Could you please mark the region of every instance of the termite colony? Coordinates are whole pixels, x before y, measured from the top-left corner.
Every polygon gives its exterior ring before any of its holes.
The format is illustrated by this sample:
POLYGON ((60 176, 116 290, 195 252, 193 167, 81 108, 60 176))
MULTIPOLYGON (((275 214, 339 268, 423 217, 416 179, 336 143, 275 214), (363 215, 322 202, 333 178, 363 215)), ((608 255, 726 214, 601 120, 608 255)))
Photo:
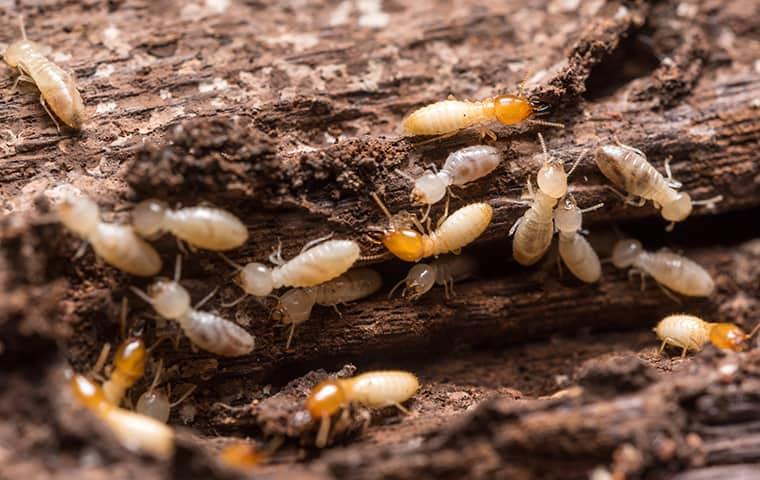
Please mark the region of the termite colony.
MULTIPOLYGON (((380 290, 384 281, 379 273, 367 267, 353 268, 356 262, 374 258, 362 255, 357 240, 320 237, 306 243, 299 254, 286 262, 279 249, 268 258, 270 265, 254 260, 242 266, 221 253, 243 247, 249 240, 248 228, 235 214, 207 205, 175 208, 155 199, 146 199, 132 208, 130 225, 103 221, 99 206, 87 196, 68 193, 55 206, 60 222, 94 249, 96 257, 125 272, 140 277, 154 277, 162 271, 162 259, 149 242, 168 232, 176 238, 179 250, 190 256, 197 248, 216 252, 233 270, 234 280, 244 295, 221 307, 231 309, 251 296, 259 300, 275 297, 270 319, 290 326, 283 349, 291 352, 297 326, 309 320, 314 306, 334 307, 367 298, 380 290)), ((505 153, 491 145, 472 145, 450 153, 440 170, 433 167, 416 176, 397 170, 398 175, 411 182, 410 200, 421 209, 420 216, 404 211, 393 213, 376 192, 370 195, 387 224, 367 228, 371 238, 398 259, 415 264, 387 295, 389 299, 400 286, 403 299, 417 302, 436 285, 442 286, 445 299, 455 295, 454 283, 478 274, 476 258, 460 252, 484 234, 491 222, 495 211, 489 202, 468 203, 450 211, 454 186, 463 188, 498 170, 505 153), (446 198, 442 214, 432 226, 431 208, 446 198)), ((147 348, 140 336, 128 336, 114 353, 108 376, 100 376, 98 367, 89 375, 70 373, 70 387, 75 397, 112 429, 115 435, 129 448, 166 458, 174 449, 174 431, 166 425, 173 407, 188 399, 196 389, 193 385, 171 403, 169 386, 160 386, 164 360, 154 361, 154 378, 130 409, 121 405, 133 401, 128 391, 142 380, 153 348, 147 348)), ((580 155, 570 169, 547 148, 543 135, 538 133, 540 165, 534 179, 528 177, 523 200, 513 200, 528 207, 510 228, 514 261, 523 266, 535 265, 547 254, 557 233, 558 258, 578 280, 594 284, 602 279, 602 263, 582 228, 582 214, 602 208, 603 204, 580 208, 567 181, 586 154, 580 155)), ((195 306, 181 280, 182 257, 177 256, 173 278, 155 278, 145 290, 132 285, 129 290, 149 305, 161 319, 175 322, 192 346, 225 358, 249 355, 255 348, 255 338, 229 315, 201 309, 215 293, 215 288, 195 306)), ((338 419, 352 404, 372 408, 395 407, 405 413, 404 403, 420 389, 417 376, 405 371, 374 371, 343 379, 327 379, 305 394, 304 407, 316 431, 314 444, 321 448, 328 444, 338 419)), ((686 220, 695 205, 712 205, 721 198, 694 201, 672 177, 667 160, 665 177, 654 168, 642 151, 616 141, 598 146, 593 153, 596 166, 614 185, 609 187, 628 203, 640 206, 651 199, 672 230, 674 223, 686 220)), ((511 126, 526 122, 564 129, 561 124, 534 119, 547 109, 521 93, 475 101, 445 100, 417 109, 403 120, 403 129, 410 135, 447 136, 473 126, 495 141, 496 135, 485 127, 489 121, 511 126)), ((74 129, 82 129, 87 115, 72 76, 45 58, 39 45, 27 40, 22 22, 22 38, 4 51, 5 62, 20 73, 16 81, 32 82, 40 89, 40 100, 57 127, 56 117, 74 129)), ((653 278, 664 290, 687 296, 710 296, 715 288, 711 274, 695 262, 669 251, 647 252, 636 239, 619 240, 610 259, 615 267, 653 278)), ((664 318, 654 330, 664 346, 671 345, 686 351, 700 349, 708 342, 725 349, 742 350, 758 329, 746 334, 736 325, 708 322, 682 313, 664 318)), ((221 461, 237 468, 251 468, 269 456, 246 444, 234 444, 222 452, 221 461)), ((103 366, 107 356, 107 348, 97 364, 103 366)))

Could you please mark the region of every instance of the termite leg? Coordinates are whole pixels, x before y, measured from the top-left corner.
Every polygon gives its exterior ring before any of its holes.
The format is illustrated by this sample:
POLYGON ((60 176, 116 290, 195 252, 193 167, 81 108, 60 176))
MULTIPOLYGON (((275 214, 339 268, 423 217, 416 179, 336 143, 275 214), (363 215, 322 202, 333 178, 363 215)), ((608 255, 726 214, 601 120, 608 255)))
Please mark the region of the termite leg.
POLYGON ((658 355, 662 355, 663 352, 669 341, 673 341, 668 337, 666 337, 662 342, 658 351, 658 355))
POLYGON ((410 413, 410 411, 405 407, 399 403, 398 402, 394 402, 393 405, 394 406, 404 414, 407 415, 411 414, 410 413))
POLYGON ((449 210, 450 200, 449 196, 447 196, 445 204, 444 214, 440 217, 439 218, 436 225, 436 229, 439 228, 448 216, 449 210))
POLYGON ((189 389, 178 399, 170 404, 170 408, 172 408, 178 405, 188 398, 196 389, 198 387, 195 385, 191 385, 189 389))
POLYGON ((333 304, 332 307, 338 316, 341 318, 343 317, 342 313, 338 307, 337 304, 333 304))
POLYGON ((640 197, 636 202, 632 196, 623 194, 623 193, 613 187, 609 185, 605 185, 605 189, 606 188, 611 191, 619 197, 628 205, 636 207, 642 207, 646 204, 646 199, 640 197))
POLYGON ((108 358, 111 348, 111 343, 105 343, 102 348, 100 353, 96 361, 91 370, 91 374, 94 376, 98 376, 105 364, 108 358))
POLYGON ((489 137, 492 141, 496 142, 498 138, 495 132, 492 130, 488 128, 483 125, 479 125, 479 133, 481 141, 485 139, 485 137, 489 137))
POLYGON ((272 264, 280 266, 286 263, 282 256, 282 248, 281 241, 282 240, 278 239, 278 245, 274 252, 268 256, 269 260, 272 264))
POLYGON ((459 129, 455 131, 446 133, 447 134, 442 134, 434 137, 414 144, 413 146, 417 147, 438 141, 441 141, 451 137, 459 133, 459 129))
MULTIPOLYGON (((678 304, 682 304, 682 301, 676 296, 667 288, 658 282, 656 282, 657 284, 660 288, 667 296, 678 304)), ((643 280, 643 275, 642 278, 643 280)))
POLYGON ((46 103, 42 94, 40 94, 40 102, 43 107, 47 113, 53 121, 56 126, 58 133, 62 132, 61 131, 60 125, 59 123, 48 108, 46 103))
POLYGON ((301 253, 302 253, 316 245, 325 241, 331 238, 335 234, 331 232, 330 234, 324 236, 310 241, 303 246, 300 252, 301 253))
POLYGON ((76 260, 82 257, 85 253, 88 245, 88 241, 82 241, 81 245, 80 246, 77 250, 75 254, 72 258, 72 260, 76 260))
POLYGON ((181 278, 182 268, 182 256, 178 254, 175 258, 175 263, 174 280, 175 282, 179 282, 181 278))
POLYGON ((422 216, 421 221, 425 221, 427 220, 431 210, 432 206, 432 204, 427 204, 424 215, 422 216))
POLYGON ((290 346, 294 335, 296 324, 295 322, 292 322, 291 325, 289 332, 288 338, 286 342, 286 346, 285 349, 286 351, 290 349, 290 346))
POLYGON ((126 328, 128 308, 128 297, 123 297, 121 306, 120 321, 120 330, 121 338, 126 338, 126 328))
POLYGON ((616 137, 618 136, 613 136, 614 140, 617 145, 623 148, 638 154, 645 158, 646 158, 646 156, 641 150, 626 144, 624 144, 616 137))
POLYGON ((220 305, 224 308, 228 308, 233 307, 240 303, 248 297, 248 293, 244 293, 242 296, 231 302, 227 303, 223 303, 220 305))
POLYGON ((674 179, 672 173, 670 166, 670 162, 672 159, 672 155, 668 155, 664 162, 664 166, 666 173, 666 181, 668 185, 672 188, 678 189, 682 187, 682 183, 674 179))
POLYGON ((682 351, 681 358, 681 359, 685 359, 686 356, 688 351, 688 346, 684 346, 682 351))
POLYGON ((19 75, 15 80, 11 88, 9 93, 12 95, 15 91, 17 87, 19 82, 25 82, 34 84, 35 83, 33 79, 22 71, 23 70, 19 69, 19 75))
POLYGON ((218 286, 215 288, 207 295, 196 304, 193 308, 196 310, 200 309, 203 305, 209 301, 217 292, 219 288, 218 286))
POLYGON ((520 223, 522 222, 523 218, 522 216, 516 220, 510 229, 508 234, 510 235, 508 236, 513 236, 520 223))

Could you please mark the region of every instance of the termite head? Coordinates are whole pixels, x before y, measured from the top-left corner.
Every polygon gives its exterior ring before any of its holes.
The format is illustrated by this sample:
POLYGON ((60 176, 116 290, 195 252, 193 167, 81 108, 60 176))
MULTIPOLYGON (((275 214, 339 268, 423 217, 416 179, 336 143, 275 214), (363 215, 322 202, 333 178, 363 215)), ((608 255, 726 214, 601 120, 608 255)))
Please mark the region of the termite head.
POLYGON ((577 206, 577 204, 573 196, 568 194, 561 199, 559 205, 554 212, 554 220, 556 228, 560 231, 566 233, 574 233, 581 229, 582 221, 582 212, 577 206))
POLYGON ((3 57, 6 63, 12 68, 16 68, 20 62, 21 59, 27 56, 28 52, 39 50, 40 46, 36 43, 28 40, 22 39, 23 40, 18 40, 8 46, 3 54, 3 57))
POLYGON ((273 289, 272 269, 262 263, 252 262, 245 265, 236 276, 236 281, 248 294, 259 297, 265 297, 271 293, 273 289))
POLYGON ((688 193, 678 193, 674 201, 662 205, 661 213, 664 219, 673 222, 677 222, 685 220, 691 213, 692 209, 692 202, 688 193))
POLYGON ((166 392, 162 389, 151 388, 142 394, 139 398, 137 403, 136 410, 140 414, 149 416, 161 422, 166 423, 170 417, 171 405, 166 392))
POLYGON ((348 401, 347 395, 339 380, 326 380, 315 386, 311 391, 306 401, 306 408, 313 419, 328 417, 332 415, 349 402, 348 401))
POLYGON ((731 323, 717 323, 712 326, 710 330, 710 340, 717 348, 731 350, 737 352, 744 350, 747 346, 750 337, 739 327, 731 323))
POLYGON ((445 196, 446 190, 446 186, 440 177, 430 170, 426 170, 421 177, 416 180, 411 196, 414 203, 433 204, 441 200, 445 196))
POLYGON ((405 261, 416 261, 423 257, 424 251, 423 235, 419 232, 410 226, 412 222, 409 214, 402 212, 396 215, 391 215, 389 211, 376 194, 373 192, 372 197, 385 214, 388 220, 388 227, 378 229, 380 234, 380 240, 389 251, 399 258, 405 261))
POLYGON ((94 382, 82 375, 78 374, 72 374, 69 380, 73 395, 87 408, 97 413, 101 413, 109 409, 112 405, 107 399, 101 387, 94 382))
POLYGON ((405 297, 410 300, 414 300, 418 299, 430 290, 435 285, 436 274, 435 270, 431 265, 420 263, 412 267, 409 272, 406 279, 405 297))
POLYGON ((157 313, 163 317, 174 320, 178 319, 187 313, 191 308, 190 297, 186 289, 176 282, 164 279, 160 279, 153 283, 148 290, 148 294, 152 300, 152 304, 157 313))
POLYGON ((530 117, 534 112, 533 106, 529 100, 523 97, 514 95, 502 95, 494 98, 493 103, 494 115, 499 122, 505 125, 513 125, 521 123, 530 117))
POLYGON ((156 200, 146 200, 138 204, 134 209, 132 213, 133 227, 136 232, 141 236, 148 238, 153 238, 159 235, 163 228, 163 224, 168 206, 163 202, 156 200))
POLYGON ((632 265, 636 259, 641 253, 644 250, 641 244, 638 240, 632 239, 625 239, 617 242, 614 247, 611 258, 613 264, 618 268, 626 268, 632 265))
POLYGON ((145 345, 142 339, 138 337, 130 337, 123 342, 116 351, 114 357, 114 367, 118 372, 135 381, 144 375, 147 354, 145 345))
POLYGON ((297 288, 289 290, 279 298, 278 304, 272 312, 272 318, 285 324, 299 324, 305 322, 310 316, 311 311, 315 302, 314 296, 309 289, 297 288))
POLYGON ((62 201, 57 206, 57 213, 60 220, 66 227, 82 237, 86 237, 94 231, 100 221, 99 209, 96 203, 84 196, 80 197, 69 196, 62 201))
POLYGON ((540 190, 547 195, 553 198, 557 199, 563 196, 567 191, 567 175, 565 171, 563 162, 559 159, 549 155, 543 136, 539 132, 538 136, 543 150, 543 160, 542 165, 537 175, 537 183, 540 190))

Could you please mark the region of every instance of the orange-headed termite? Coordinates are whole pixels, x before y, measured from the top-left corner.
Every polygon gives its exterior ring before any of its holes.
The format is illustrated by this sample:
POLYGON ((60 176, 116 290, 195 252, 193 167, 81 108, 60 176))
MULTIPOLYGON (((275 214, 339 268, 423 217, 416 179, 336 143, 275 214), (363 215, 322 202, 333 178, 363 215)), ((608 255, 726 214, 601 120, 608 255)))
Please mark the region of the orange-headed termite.
POLYGON ((107 262, 121 270, 134 275, 143 276, 154 276, 160 271, 162 264, 159 256, 155 249, 138 236, 130 226, 107 223, 101 221, 98 206, 86 196, 76 197, 70 195, 57 205, 58 218, 68 228, 91 244, 96 254, 107 262))
POLYGON ((407 411, 400 405, 413 396, 419 388, 419 381, 414 374, 402 371, 371 371, 348 379, 332 379, 321 382, 312 389, 306 401, 306 408, 313 419, 320 419, 321 422, 316 444, 320 448, 326 445, 330 427, 330 419, 332 415, 352 402, 371 408, 382 408, 394 405, 403 411, 407 411))
POLYGON ((131 450, 146 452, 162 458, 170 457, 174 450, 174 432, 170 427, 149 417, 120 408, 109 401, 100 386, 82 375, 75 374, 70 377, 70 385, 75 396, 85 407, 101 419, 112 431, 125 447, 131 450))
POLYGON ((16 41, 7 47, 3 55, 5 62, 12 68, 17 68, 20 75, 14 84, 13 90, 19 81, 23 81, 35 84, 40 91, 40 102, 59 130, 60 126, 50 110, 68 126, 77 130, 81 130, 86 120, 86 114, 81 96, 76 86, 74 77, 46 58, 42 52, 43 48, 40 44, 28 40, 23 23, 23 18, 19 17, 22 39, 16 41))
POLYGON ((174 210, 169 208, 166 204, 157 200, 147 200, 138 204, 132 212, 133 227, 139 235, 149 238, 154 238, 167 230, 175 236, 193 246, 214 251, 225 251, 240 247, 248 240, 248 232, 245 226, 236 216, 222 209, 202 206, 182 208, 174 210))
POLYGON ((669 289, 687 296, 708 296, 714 291, 714 282, 710 274, 702 267, 693 261, 680 255, 667 251, 649 252, 643 249, 642 245, 638 240, 630 239, 625 239, 617 242, 613 249, 611 259, 613 264, 618 268, 634 267, 629 274, 636 272, 642 275, 642 282, 645 274, 651 275, 657 282, 669 289))
POLYGON ((732 323, 715 323, 707 322, 696 316, 684 314, 675 314, 663 318, 654 329, 658 337, 662 342, 659 350, 660 354, 668 344, 682 349, 682 358, 686 356, 688 350, 700 351, 709 340, 717 348, 735 351, 741 351, 747 348, 749 339, 757 333, 760 323, 748 335, 739 327, 732 323))
POLYGON ((581 210, 571 194, 567 194, 560 201, 554 212, 554 224, 559 233, 558 245, 560 257, 569 270, 579 279, 584 282, 591 283, 598 281, 601 275, 601 264, 597 254, 586 238, 579 233, 582 225, 582 214, 602 207, 603 203, 581 210))
POLYGON ((144 374, 147 355, 147 351, 143 340, 138 336, 134 336, 126 339, 117 349, 114 355, 113 362, 113 368, 107 381, 103 383, 102 387, 107 399, 112 403, 117 406, 121 403, 127 389, 133 386, 144 374))
POLYGON ((274 317, 286 324, 290 322, 291 326, 286 346, 287 350, 290 346, 296 326, 309 319, 313 305, 331 306, 337 310, 337 305, 362 299, 378 291, 382 285, 382 278, 376 271, 369 268, 357 268, 349 271, 332 280, 314 287, 292 289, 288 291, 279 298, 278 305, 273 313, 274 317))
POLYGON ((409 271, 406 277, 397 283, 389 294, 389 298, 401 284, 406 283, 401 294, 406 298, 413 301, 418 299, 426 293, 435 285, 443 285, 446 299, 454 293, 454 282, 471 277, 477 271, 477 265, 474 259, 465 253, 461 255, 445 255, 427 264, 421 263, 414 265, 409 271))

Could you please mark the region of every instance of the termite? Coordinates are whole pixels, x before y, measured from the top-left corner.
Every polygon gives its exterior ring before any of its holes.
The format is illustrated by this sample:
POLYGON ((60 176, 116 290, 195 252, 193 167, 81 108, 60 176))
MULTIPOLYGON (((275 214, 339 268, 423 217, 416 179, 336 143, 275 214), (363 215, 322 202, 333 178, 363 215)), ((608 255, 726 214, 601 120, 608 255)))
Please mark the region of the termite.
POLYGON ((558 201, 567 191, 567 180, 583 157, 579 157, 568 173, 565 172, 564 165, 562 161, 549 155, 542 135, 539 132, 538 136, 542 147, 544 160, 536 178, 538 190, 534 192, 530 179, 527 180, 528 196, 532 201, 529 209, 514 223, 509 232, 509 236, 514 236, 512 244, 513 256, 518 263, 526 266, 533 265, 541 259, 549 248, 554 234, 553 219, 553 213, 558 201))
POLYGON ((99 208, 92 200, 84 196, 80 197, 69 196, 57 205, 58 218, 68 228, 91 244, 96 254, 110 264, 130 274, 141 276, 155 276, 161 269, 161 260, 155 249, 138 236, 130 226, 107 223, 101 221, 99 208))
POLYGON ((667 179, 651 165, 642 151, 618 142, 616 145, 605 145, 598 148, 595 155, 595 161, 601 171, 614 185, 628 193, 629 197, 623 196, 627 203, 642 207, 646 200, 651 200, 660 211, 662 217, 670 222, 667 229, 671 231, 675 223, 685 220, 691 213, 694 205, 705 205, 712 206, 723 198, 720 195, 707 200, 692 201, 688 193, 678 192, 675 188, 680 188, 681 184, 673 179, 669 164, 669 158, 665 163, 667 179), (634 196, 641 197, 638 202, 633 201, 634 196))
POLYGON ((175 236, 193 246, 212 251, 227 251, 241 246, 248 240, 248 232, 245 226, 236 216, 222 209, 202 206, 173 209, 169 208, 165 203, 157 200, 147 200, 138 204, 132 212, 133 226, 136 232, 140 235, 147 238, 154 238, 167 231, 171 232, 175 236))
POLYGON ((143 341, 140 337, 134 336, 126 339, 117 349, 114 355, 113 362, 113 368, 107 381, 103 383, 102 388, 107 400, 118 407, 124 397, 126 390, 133 386, 144 374, 147 355, 147 350, 143 341))
POLYGON ((708 272, 698 264, 691 260, 680 255, 664 250, 653 252, 645 251, 638 240, 630 239, 625 239, 617 242, 613 249, 611 259, 613 264, 618 268, 635 267, 628 274, 637 273, 641 274, 643 287, 644 274, 650 275, 660 284, 671 290, 687 296, 710 296, 714 289, 714 281, 708 272))
POLYGON ((579 208, 572 194, 568 194, 560 200, 554 212, 554 224, 559 233, 558 245, 560 257, 569 270, 580 280, 587 283, 595 283, 601 276, 601 264, 597 254, 586 238, 579 233, 582 226, 582 214, 602 207, 603 203, 584 209, 579 208))
POLYGON ((715 323, 707 322, 696 316, 684 314, 675 314, 663 318, 653 330, 662 342, 659 351, 660 355, 668 344, 682 349, 681 357, 685 358, 688 350, 700 351, 708 341, 718 348, 738 352, 747 348, 748 342, 758 331, 760 324, 753 329, 748 336, 740 327, 730 323, 715 323))
POLYGON ((7 47, 3 55, 5 62, 12 68, 18 69, 19 76, 14 83, 12 90, 16 88, 19 81, 34 83, 40 91, 40 102, 60 132, 60 125, 50 110, 67 125, 76 130, 81 130, 86 120, 86 114, 81 96, 76 86, 74 77, 46 58, 43 53, 44 47, 37 43, 28 40, 22 19, 20 15, 19 19, 22 39, 16 41, 7 47))
POLYGON ((250 472, 254 470, 268 457, 267 453, 257 449, 251 443, 239 441, 224 447, 218 456, 219 462, 228 467, 245 472, 250 472))
POLYGON ((188 398, 194 391, 196 387, 192 386, 179 398, 175 402, 170 402, 171 390, 165 391, 161 388, 157 388, 163 368, 163 362, 159 361, 153 381, 149 388, 140 396, 135 407, 137 412, 155 419, 163 423, 168 422, 172 408, 178 405, 188 398))
POLYGON ((174 450, 174 432, 170 427, 149 417, 119 407, 109 401, 101 387, 91 380, 79 374, 73 374, 70 379, 70 386, 74 395, 85 407, 96 415, 107 425, 126 448, 137 451, 146 452, 162 458, 167 458, 171 456, 174 450))
POLYGON ((135 294, 153 306, 154 310, 161 316, 167 319, 177 321, 192 343, 205 350, 223 356, 240 356, 250 353, 254 347, 254 337, 240 326, 213 313, 197 310, 216 292, 213 292, 193 307, 190 302, 190 296, 186 289, 180 285, 179 280, 181 276, 181 257, 178 256, 175 266, 175 273, 174 280, 160 279, 151 284, 147 293, 135 287, 130 287, 135 294))
POLYGON ((488 203, 474 203, 464 206, 444 219, 436 229, 428 234, 421 233, 422 227, 418 222, 413 222, 401 215, 393 216, 374 191, 372 197, 388 219, 389 227, 380 229, 382 243, 389 251, 402 260, 410 262, 416 262, 424 258, 451 252, 458 253, 462 248, 476 240, 486 229, 490 223, 493 215, 493 209, 488 203), (416 230, 410 224, 417 223, 416 230))
POLYGON ((291 327, 285 349, 289 349, 296 326, 309 319, 313 305, 332 306, 339 313, 337 305, 358 300, 370 296, 379 290, 382 285, 382 278, 375 270, 368 268, 357 268, 349 271, 332 280, 314 287, 291 289, 281 296, 273 315, 285 324, 290 323, 291 327))
POLYGON ((445 297, 448 298, 454 294, 454 282, 471 277, 477 271, 477 264, 471 256, 465 254, 461 255, 445 255, 427 264, 421 263, 414 265, 409 271, 406 277, 395 285, 388 295, 389 299, 400 285, 405 283, 401 295, 412 301, 419 299, 435 285, 443 285, 445 297))
POLYGON ((330 427, 330 418, 334 414, 351 403, 356 403, 371 408, 384 408, 390 406, 395 406, 406 413, 406 409, 401 404, 413 396, 419 388, 419 381, 414 374, 403 371, 371 371, 348 379, 331 379, 321 382, 312 389, 306 401, 306 408, 313 419, 320 419, 320 425, 317 437, 316 444, 320 448, 326 445, 330 427))
POLYGON ((240 271, 236 276, 236 282, 245 292, 244 296, 224 306, 232 306, 240 302, 248 295, 252 295, 256 297, 265 297, 271 294, 273 290, 283 287, 312 287, 331 280, 348 271, 360 256, 360 247, 356 242, 349 240, 326 240, 331 235, 308 242, 297 256, 288 261, 283 260, 279 247, 276 253, 270 255, 269 260, 278 266, 272 268, 262 263, 252 262, 242 266, 235 263, 223 256, 224 260, 240 271))

